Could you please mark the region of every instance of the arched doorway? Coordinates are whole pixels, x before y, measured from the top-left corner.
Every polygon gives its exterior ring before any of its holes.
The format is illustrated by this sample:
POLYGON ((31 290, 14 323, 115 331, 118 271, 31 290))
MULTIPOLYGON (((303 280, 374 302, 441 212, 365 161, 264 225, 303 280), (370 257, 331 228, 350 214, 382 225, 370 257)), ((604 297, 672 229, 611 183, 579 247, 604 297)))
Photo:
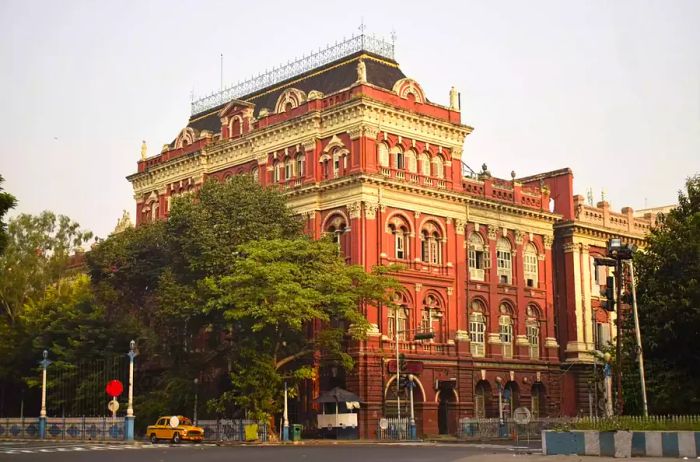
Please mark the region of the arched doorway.
POLYGON ((491 407, 490 400, 492 392, 489 382, 480 379, 475 388, 474 401, 474 410, 475 418, 480 419, 489 417, 488 409, 491 407))
POLYGON ((531 392, 531 411, 533 419, 541 418, 542 417, 546 417, 546 408, 545 387, 541 382, 537 382, 532 385, 531 392))
POLYGON ((457 398, 453 384, 441 385, 438 393, 438 426, 439 434, 446 435, 456 431, 456 425, 452 421, 455 406, 453 405, 457 402, 457 398))
POLYGON ((520 405, 519 387, 516 381, 508 381, 504 387, 503 398, 503 410, 504 417, 511 418, 515 409, 520 405))

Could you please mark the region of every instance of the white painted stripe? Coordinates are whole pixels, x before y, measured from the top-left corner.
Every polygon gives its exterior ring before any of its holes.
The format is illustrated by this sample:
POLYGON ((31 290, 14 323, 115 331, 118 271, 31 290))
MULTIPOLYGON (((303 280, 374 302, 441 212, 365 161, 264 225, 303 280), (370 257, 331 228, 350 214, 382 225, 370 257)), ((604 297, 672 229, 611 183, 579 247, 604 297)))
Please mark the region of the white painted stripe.
POLYGON ((646 457, 662 457, 662 443, 661 432, 657 431, 646 431, 645 434, 645 441, 646 457))
POLYGON ((53 449, 41 449, 38 451, 46 453, 51 453, 56 451, 53 449))
POLYGON ((695 436, 695 432, 691 431, 677 431, 678 435, 679 457, 696 457, 695 436))
POLYGON ((595 431, 584 431, 584 451, 585 455, 598 456, 600 455, 600 441, 599 432, 595 431))

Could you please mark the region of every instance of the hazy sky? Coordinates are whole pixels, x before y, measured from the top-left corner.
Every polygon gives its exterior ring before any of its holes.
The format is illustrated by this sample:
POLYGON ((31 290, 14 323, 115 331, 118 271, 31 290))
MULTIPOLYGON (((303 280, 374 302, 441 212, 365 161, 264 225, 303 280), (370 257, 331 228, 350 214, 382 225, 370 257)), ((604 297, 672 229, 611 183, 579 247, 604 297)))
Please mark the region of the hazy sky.
POLYGON ((448 105, 448 90, 454 84, 461 93, 463 122, 476 128, 466 141, 463 159, 476 170, 485 162, 494 175, 508 179, 512 169, 522 176, 569 166, 574 170, 576 191, 584 195, 591 186, 598 201, 603 188, 614 209, 628 205, 637 208, 673 203, 687 176, 700 172, 700 1, 397 1, 150 1, 0 1, 0 124, 4 133, 0 156, 0 169, 5 189, 17 196, 19 204, 15 212, 37 213, 45 209, 66 214, 104 238, 113 228, 123 208, 134 214, 132 190, 125 176, 135 171, 142 138, 148 142, 150 156, 164 143, 170 142, 187 123, 191 91, 201 95, 219 87, 220 53, 224 54, 224 80, 232 83, 355 33, 363 17, 368 31, 389 37, 396 30, 396 57, 404 73, 420 82, 430 100, 448 105))

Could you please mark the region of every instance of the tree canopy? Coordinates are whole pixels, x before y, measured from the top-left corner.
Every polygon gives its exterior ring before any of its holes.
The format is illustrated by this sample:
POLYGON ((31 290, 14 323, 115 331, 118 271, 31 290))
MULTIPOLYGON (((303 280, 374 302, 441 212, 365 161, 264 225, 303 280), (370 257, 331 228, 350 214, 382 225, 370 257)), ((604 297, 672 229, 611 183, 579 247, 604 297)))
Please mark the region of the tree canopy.
POLYGON ((680 191, 678 199, 678 206, 660 218, 657 225, 648 236, 645 249, 634 256, 638 280, 637 287, 640 327, 642 334, 650 407, 650 412, 661 413, 695 414, 700 413, 700 372, 697 367, 700 362, 700 352, 697 342, 700 337, 700 174, 688 179, 686 183, 686 192, 680 191))
POLYGON ((8 211, 16 205, 16 200, 14 196, 6 192, 3 192, 2 184, 4 180, 0 174, 0 254, 2 254, 7 244, 8 239, 7 232, 7 226, 4 220, 4 218, 8 211))

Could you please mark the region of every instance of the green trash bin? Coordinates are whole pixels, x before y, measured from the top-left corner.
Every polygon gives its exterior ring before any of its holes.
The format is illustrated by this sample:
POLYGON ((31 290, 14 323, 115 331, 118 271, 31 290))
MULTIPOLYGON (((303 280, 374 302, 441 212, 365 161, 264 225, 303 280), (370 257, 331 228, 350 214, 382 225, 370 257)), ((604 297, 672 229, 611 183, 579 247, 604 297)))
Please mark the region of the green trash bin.
POLYGON ((293 424, 292 427, 292 441, 301 441, 301 435, 303 426, 300 424, 293 424))

